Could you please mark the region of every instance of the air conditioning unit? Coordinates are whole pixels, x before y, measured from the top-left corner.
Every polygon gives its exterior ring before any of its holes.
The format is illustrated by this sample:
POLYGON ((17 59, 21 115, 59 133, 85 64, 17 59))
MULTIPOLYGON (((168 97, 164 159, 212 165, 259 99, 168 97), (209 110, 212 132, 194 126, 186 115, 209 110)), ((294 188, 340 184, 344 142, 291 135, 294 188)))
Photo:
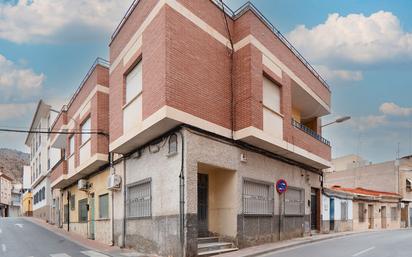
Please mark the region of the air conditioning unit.
POLYGON ((85 191, 87 191, 89 187, 89 185, 87 181, 88 180, 83 179, 79 179, 81 180, 78 180, 78 190, 85 191))
POLYGON ((110 174, 108 178, 108 190, 117 190, 121 189, 121 177, 119 175, 115 174, 110 174))

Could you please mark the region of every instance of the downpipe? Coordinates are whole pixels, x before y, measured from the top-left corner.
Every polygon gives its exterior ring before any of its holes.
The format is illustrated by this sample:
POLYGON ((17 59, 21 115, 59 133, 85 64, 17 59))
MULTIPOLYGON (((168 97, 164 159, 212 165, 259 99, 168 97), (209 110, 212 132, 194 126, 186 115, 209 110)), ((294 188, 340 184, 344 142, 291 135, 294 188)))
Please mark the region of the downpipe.
POLYGON ((185 250, 184 243, 185 245, 184 230, 185 222, 184 211, 185 205, 184 207, 185 201, 184 196, 185 184, 184 179, 185 181, 184 172, 184 137, 183 133, 180 131, 177 133, 180 134, 181 138, 182 145, 181 148, 181 168, 179 176, 179 199, 180 197, 179 205, 180 231, 181 255, 183 257, 185 256, 185 250))

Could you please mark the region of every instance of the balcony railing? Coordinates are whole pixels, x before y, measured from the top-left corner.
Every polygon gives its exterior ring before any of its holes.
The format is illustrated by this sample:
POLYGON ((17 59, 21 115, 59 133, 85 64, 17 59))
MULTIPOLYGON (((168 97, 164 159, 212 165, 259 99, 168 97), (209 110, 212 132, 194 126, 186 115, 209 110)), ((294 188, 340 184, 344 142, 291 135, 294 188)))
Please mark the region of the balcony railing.
POLYGON ((295 120, 296 119, 292 119, 292 126, 299 129, 309 135, 321 142, 329 146, 330 146, 330 141, 329 141, 311 129, 295 120))

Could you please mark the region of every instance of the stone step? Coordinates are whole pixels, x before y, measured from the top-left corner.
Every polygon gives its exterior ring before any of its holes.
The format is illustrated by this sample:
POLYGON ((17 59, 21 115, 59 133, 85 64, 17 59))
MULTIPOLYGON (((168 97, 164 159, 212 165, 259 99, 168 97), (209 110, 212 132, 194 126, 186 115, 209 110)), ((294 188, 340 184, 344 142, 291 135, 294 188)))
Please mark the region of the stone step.
POLYGON ((236 251, 239 249, 237 248, 227 248, 223 249, 213 250, 210 251, 198 252, 198 256, 210 256, 219 254, 226 253, 234 251, 236 251))
POLYGON ((233 244, 229 242, 214 242, 212 243, 204 243, 198 244, 198 251, 211 251, 221 249, 233 248, 233 244))
POLYGON ((217 237, 202 237, 198 238, 198 244, 211 243, 220 241, 219 240, 219 238, 217 237))

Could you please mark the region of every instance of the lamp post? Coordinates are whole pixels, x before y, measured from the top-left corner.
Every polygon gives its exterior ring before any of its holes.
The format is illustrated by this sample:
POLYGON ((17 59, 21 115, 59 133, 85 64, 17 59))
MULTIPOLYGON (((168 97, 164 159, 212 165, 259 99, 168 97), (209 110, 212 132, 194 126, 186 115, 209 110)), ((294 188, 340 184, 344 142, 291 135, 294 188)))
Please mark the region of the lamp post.
POLYGON ((345 116, 343 117, 337 118, 336 120, 325 124, 321 126, 322 128, 333 124, 336 123, 341 123, 346 121, 352 118, 349 116, 345 116))

